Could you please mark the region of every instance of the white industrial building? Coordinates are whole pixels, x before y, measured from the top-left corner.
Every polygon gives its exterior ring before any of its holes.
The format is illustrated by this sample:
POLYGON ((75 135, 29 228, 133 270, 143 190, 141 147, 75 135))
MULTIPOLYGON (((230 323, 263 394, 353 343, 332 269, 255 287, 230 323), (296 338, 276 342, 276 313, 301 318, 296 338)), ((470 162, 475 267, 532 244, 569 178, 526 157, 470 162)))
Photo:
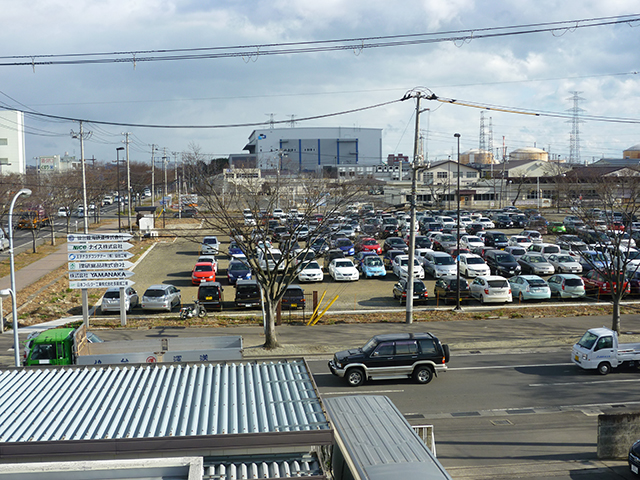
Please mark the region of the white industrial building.
POLYGON ((25 147, 24 124, 24 116, 23 112, 7 110, 0 110, 0 174, 25 174, 26 170, 25 147))
POLYGON ((71 156, 67 153, 63 156, 57 155, 37 157, 37 165, 39 173, 66 172, 80 167, 81 163, 75 156, 71 156))
POLYGON ((382 129, 350 127, 331 127, 297 128, 291 127, 254 130, 250 136, 247 145, 243 148, 256 156, 258 168, 265 170, 286 170, 296 172, 317 171, 325 167, 336 167, 344 165, 379 165, 382 161, 382 129))

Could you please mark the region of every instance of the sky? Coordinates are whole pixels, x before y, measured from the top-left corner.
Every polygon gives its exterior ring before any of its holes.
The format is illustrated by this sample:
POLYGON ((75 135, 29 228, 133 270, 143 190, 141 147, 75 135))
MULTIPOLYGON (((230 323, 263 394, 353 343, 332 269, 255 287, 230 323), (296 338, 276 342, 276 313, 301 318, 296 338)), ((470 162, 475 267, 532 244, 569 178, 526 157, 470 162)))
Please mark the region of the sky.
POLYGON ((413 154, 416 100, 399 101, 407 92, 416 90, 443 99, 455 99, 457 104, 422 100, 420 122, 427 157, 433 161, 457 154, 456 133, 460 134, 460 151, 479 147, 482 110, 487 144, 492 131, 494 152, 536 146, 562 158, 569 158, 574 91, 580 98, 579 148, 581 161, 622 157, 623 150, 640 142, 640 54, 640 4, 633 0, 557 0, 325 0, 321 2, 286 0, 259 1, 239 0, 32 0, 26 3, 1 0, 4 26, 0 31, 0 106, 26 111, 26 156, 30 164, 39 156, 71 154, 80 157, 80 143, 69 134, 79 130, 79 122, 55 117, 86 121, 85 157, 111 162, 129 131, 131 161, 149 162, 153 144, 169 155, 194 149, 217 158, 242 152, 253 129, 267 128, 270 119, 299 127, 357 127, 382 129, 382 154, 413 154), (630 15, 639 21, 587 27, 590 19, 630 15), (201 48, 181 54, 204 54, 209 58, 159 60, 175 54, 166 50, 201 48), (388 41, 422 40, 414 44, 391 46, 388 41), (459 105, 499 106, 508 112, 459 105), (285 45, 296 50, 286 54, 271 54, 285 45), (351 111, 359 111, 305 121, 301 119, 351 111), (306 51, 324 46, 340 46, 336 50, 306 51), (216 126, 220 128, 152 128, 216 126), (560 22, 549 32, 549 22, 560 22), (539 117, 523 113, 544 112, 539 117), (332 40, 339 42, 299 44, 332 40))

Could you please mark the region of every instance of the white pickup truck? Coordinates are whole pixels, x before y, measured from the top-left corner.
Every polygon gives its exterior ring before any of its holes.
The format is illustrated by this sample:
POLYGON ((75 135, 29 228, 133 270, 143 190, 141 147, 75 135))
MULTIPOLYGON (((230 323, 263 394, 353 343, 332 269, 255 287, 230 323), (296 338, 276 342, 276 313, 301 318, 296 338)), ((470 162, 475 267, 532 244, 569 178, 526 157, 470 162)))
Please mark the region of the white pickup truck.
POLYGON ((640 343, 626 344, 619 344, 617 332, 604 327, 589 329, 582 337, 579 342, 574 345, 572 349, 571 359, 577 365, 584 369, 597 369, 600 374, 604 375, 608 374, 611 370, 626 363, 635 366, 636 368, 640 367, 640 343))

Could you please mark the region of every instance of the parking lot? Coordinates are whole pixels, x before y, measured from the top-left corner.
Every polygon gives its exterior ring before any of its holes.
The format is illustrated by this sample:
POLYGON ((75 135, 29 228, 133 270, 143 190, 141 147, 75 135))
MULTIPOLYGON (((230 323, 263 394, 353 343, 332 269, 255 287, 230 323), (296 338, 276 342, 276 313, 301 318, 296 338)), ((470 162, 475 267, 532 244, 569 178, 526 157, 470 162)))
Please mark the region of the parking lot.
MULTIPOLYGON (((170 238, 160 241, 135 269, 134 286, 140 296, 152 284, 172 284, 180 289, 183 304, 192 304, 197 295, 197 287, 191 284, 191 271, 199 255, 199 239, 170 238)), ((321 305, 322 310, 336 297, 338 298, 331 307, 331 311, 347 312, 351 311, 397 309, 406 308, 393 298, 392 289, 398 278, 389 270, 384 278, 361 279, 354 282, 334 282, 325 270, 324 282, 301 284, 305 292, 306 301, 305 316, 310 315, 313 310, 314 291, 318 302, 324 293, 321 305)), ((223 285, 223 310, 224 314, 260 312, 256 309, 250 310, 239 309, 234 306, 235 289, 227 280, 226 274, 229 258, 226 252, 229 242, 228 237, 219 236, 221 243, 220 254, 216 257, 219 263, 216 279, 223 285)), ((415 305, 415 310, 428 309, 445 306, 444 302, 433 295, 435 280, 426 275, 425 283, 430 296, 428 302, 415 305)), ((539 305, 564 301, 554 299, 542 301, 527 301, 522 304, 539 305)), ((566 300, 563 302, 586 303, 598 300, 592 296, 577 300, 566 300)), ((519 233, 521 229, 503 230, 509 236, 519 233)), ((471 300, 464 305, 480 307, 478 300, 471 300)), ((142 308, 138 307, 132 310, 131 315, 143 314, 142 308)), ((556 236, 548 236, 548 240, 553 240, 556 236)), ((518 299, 514 297, 514 304, 518 305, 518 299)), ((175 308, 171 315, 178 314, 175 308)), ((97 314, 102 314, 98 309, 97 314)))

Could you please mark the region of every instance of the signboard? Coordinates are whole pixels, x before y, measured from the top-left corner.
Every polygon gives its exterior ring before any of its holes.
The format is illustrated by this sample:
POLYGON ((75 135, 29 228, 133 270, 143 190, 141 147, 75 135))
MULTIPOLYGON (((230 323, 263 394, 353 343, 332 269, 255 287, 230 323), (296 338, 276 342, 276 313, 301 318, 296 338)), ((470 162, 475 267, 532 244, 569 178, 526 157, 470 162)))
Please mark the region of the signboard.
POLYGON ((74 289, 97 289, 101 288, 122 287, 128 287, 134 285, 135 282, 128 280, 94 280, 72 281, 69 282, 69 288, 74 289))
POLYGON ((132 238, 132 235, 127 233, 111 233, 109 234, 71 234, 67 235, 67 241, 76 243, 79 242, 108 242, 113 241, 120 242, 124 242, 132 238))
POLYGON ((108 261, 106 262, 69 262, 69 270, 97 270, 120 269, 127 269, 133 266, 133 263, 126 261, 108 261))
POLYGON ((113 261, 118 260, 125 260, 133 257, 133 253, 127 252, 97 252, 93 253, 68 253, 68 261, 71 262, 88 261, 111 260, 113 261))
POLYGON ((115 270, 111 271, 77 271, 69 272, 69 280, 88 280, 111 279, 115 278, 118 279, 124 279, 133 276, 134 272, 129 271, 125 270, 115 270))
POLYGON ((78 244, 70 243, 68 245, 68 252, 92 252, 96 251, 123 250, 127 250, 133 247, 133 245, 127 242, 107 242, 103 243, 76 243, 78 244))

